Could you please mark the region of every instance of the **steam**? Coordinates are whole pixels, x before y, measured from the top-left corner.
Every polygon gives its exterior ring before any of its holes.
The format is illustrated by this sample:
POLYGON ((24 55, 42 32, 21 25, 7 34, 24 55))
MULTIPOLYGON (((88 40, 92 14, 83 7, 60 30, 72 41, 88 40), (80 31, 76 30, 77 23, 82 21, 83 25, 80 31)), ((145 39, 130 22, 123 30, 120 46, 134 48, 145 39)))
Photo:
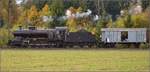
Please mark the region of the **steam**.
MULTIPOLYGON (((78 12, 74 13, 70 10, 68 10, 70 9, 66 10, 65 16, 63 16, 56 18, 58 21, 64 21, 70 18, 76 18, 76 19, 90 16, 92 15, 92 11, 89 9, 85 12, 78 12)), ((44 22, 50 22, 54 20, 54 17, 52 16, 43 16, 42 18, 44 22)), ((93 21, 96 21, 100 18, 98 17, 100 16, 97 15, 93 16, 92 20, 93 18, 93 21)))
POLYGON ((66 10, 66 16, 68 17, 72 16, 72 14, 70 10, 66 10))
POLYGON ((95 21, 99 20, 99 16, 97 15, 95 15, 93 19, 93 21, 95 21))
POLYGON ((121 17, 122 16, 126 13, 122 10, 120 12, 121 17))
POLYGON ((87 17, 92 14, 92 11, 88 9, 87 12, 81 12, 83 13, 78 12, 74 14, 69 10, 66 11, 66 18, 75 17, 73 18, 78 18, 87 17))
POLYGON ((87 12, 79 13, 78 11, 75 15, 76 18, 85 17, 87 17, 92 14, 92 11, 88 9, 87 12))
POLYGON ((43 16, 43 22, 50 22, 54 20, 52 17, 53 16, 43 16))

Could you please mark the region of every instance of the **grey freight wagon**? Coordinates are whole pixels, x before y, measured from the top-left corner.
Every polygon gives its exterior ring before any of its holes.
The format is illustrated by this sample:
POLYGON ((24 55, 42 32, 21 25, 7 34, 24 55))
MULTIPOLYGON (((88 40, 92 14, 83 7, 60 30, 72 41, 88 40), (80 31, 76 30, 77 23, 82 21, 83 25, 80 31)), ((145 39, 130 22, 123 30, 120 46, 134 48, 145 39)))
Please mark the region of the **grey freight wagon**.
POLYGON ((101 31, 102 31, 102 35, 101 36, 102 42, 109 43, 145 43, 146 41, 146 28, 102 28, 101 31))

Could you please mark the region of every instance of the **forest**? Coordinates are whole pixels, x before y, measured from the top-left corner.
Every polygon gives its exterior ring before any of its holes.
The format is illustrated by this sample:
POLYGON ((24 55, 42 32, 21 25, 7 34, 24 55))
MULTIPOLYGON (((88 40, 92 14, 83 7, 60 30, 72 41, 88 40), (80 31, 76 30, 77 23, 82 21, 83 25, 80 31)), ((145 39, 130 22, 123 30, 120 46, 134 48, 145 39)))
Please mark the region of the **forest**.
POLYGON ((101 28, 149 28, 150 24, 150 0, 0 0, 0 46, 6 45, 7 42, 13 37, 10 33, 18 28, 18 26, 24 26, 22 27, 26 28, 29 26, 35 26, 41 29, 45 29, 58 27, 63 26, 67 26, 70 32, 74 32, 80 30, 80 29, 84 29, 98 36, 99 36, 101 28))

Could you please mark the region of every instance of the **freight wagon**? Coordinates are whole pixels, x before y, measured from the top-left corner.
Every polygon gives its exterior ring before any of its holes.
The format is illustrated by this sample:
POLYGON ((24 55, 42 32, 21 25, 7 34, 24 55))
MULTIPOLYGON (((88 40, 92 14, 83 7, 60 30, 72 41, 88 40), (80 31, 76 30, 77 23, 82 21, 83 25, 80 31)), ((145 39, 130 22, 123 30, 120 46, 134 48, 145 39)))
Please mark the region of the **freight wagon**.
POLYGON ((146 43, 147 41, 147 29, 145 28, 103 28, 101 29, 102 33, 102 42, 110 46, 115 46, 115 44, 133 44, 138 45, 142 43, 146 43))

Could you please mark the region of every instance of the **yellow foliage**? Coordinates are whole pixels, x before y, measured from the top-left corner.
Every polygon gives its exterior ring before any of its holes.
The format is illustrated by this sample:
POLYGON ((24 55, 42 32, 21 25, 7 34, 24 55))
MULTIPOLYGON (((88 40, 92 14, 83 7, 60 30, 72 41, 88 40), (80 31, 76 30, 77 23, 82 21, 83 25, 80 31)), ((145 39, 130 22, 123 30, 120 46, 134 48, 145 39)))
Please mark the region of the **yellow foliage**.
POLYGON ((94 36, 96 33, 96 27, 94 27, 91 32, 94 36))
POLYGON ((23 26, 23 24, 25 24, 27 18, 26 13, 26 11, 22 11, 22 12, 17 21, 17 24, 15 25, 21 26, 19 25, 23 26))
POLYGON ((9 29, 0 28, 0 47, 7 45, 8 41, 13 37, 9 31, 7 30, 9 29))
MULTIPOLYGON (((80 30, 80 29, 84 29, 94 34, 95 34, 96 30, 96 28, 93 28, 92 23, 93 22, 91 22, 89 17, 85 17, 79 18, 71 17, 67 20, 66 27, 67 25, 70 32, 74 32, 80 30)), ((81 13, 82 12, 82 8, 80 7, 79 6, 76 10, 74 7, 70 7, 69 10, 70 10, 72 14, 74 14, 78 12, 81 13)))
POLYGON ((3 19, 7 21, 8 19, 8 14, 7 10, 3 8, 2 10, 1 8, 0 15, 3 19))
POLYGON ((35 20, 38 16, 39 15, 37 9, 35 5, 32 5, 28 13, 28 19, 31 21, 35 20))
POLYGON ((37 10, 36 6, 32 5, 34 6, 31 6, 30 10, 28 12, 28 20, 29 20, 31 25, 33 26, 37 26, 40 27, 44 25, 41 23, 43 23, 40 17, 40 15, 38 11, 37 10))
POLYGON ((48 16, 50 13, 49 7, 46 3, 45 5, 42 9, 42 14, 40 15, 44 16, 48 16))
POLYGON ((133 22, 133 27, 138 28, 143 28, 148 27, 148 26, 150 22, 148 16, 144 13, 139 13, 141 14, 133 15, 131 18, 133 22))
POLYGON ((78 12, 82 12, 82 7, 80 7, 75 11, 78 12))
MULTIPOLYGON (((77 27, 77 20, 73 17, 72 17, 68 19, 66 25, 67 26, 68 26, 69 31, 72 32, 76 32, 78 30, 77 27)), ((74 14, 75 14, 77 10, 73 7, 70 7, 69 9, 73 15, 74 14)))
POLYGON ((125 27, 124 23, 124 19, 120 17, 119 17, 116 22, 115 27, 118 28, 124 28, 125 27))
POLYGON ((69 19, 68 18, 67 25, 68 27, 70 32, 74 32, 77 31, 77 24, 75 19, 73 18, 69 19))
POLYGON ((112 28, 113 24, 112 19, 110 19, 107 25, 108 28, 112 28))
POLYGON ((78 10, 73 7, 70 7, 69 10, 73 13, 71 14, 75 14, 77 11, 78 10))

